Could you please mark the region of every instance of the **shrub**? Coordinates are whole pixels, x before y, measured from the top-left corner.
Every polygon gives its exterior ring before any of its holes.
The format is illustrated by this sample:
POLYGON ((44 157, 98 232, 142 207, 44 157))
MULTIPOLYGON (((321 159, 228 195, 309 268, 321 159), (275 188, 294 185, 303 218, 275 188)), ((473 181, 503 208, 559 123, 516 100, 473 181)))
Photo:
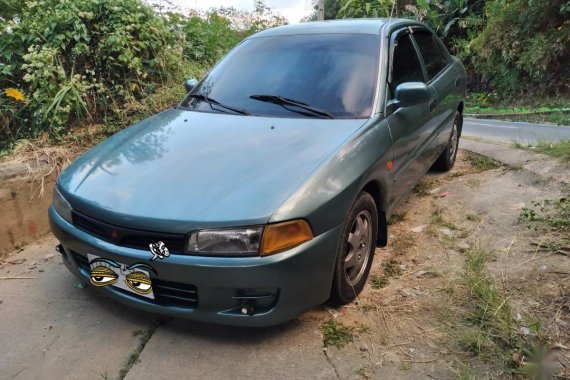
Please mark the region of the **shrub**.
POLYGON ((140 104, 158 89, 162 94, 174 79, 182 86, 182 79, 199 72, 214 63, 246 36, 261 29, 285 23, 285 19, 275 14, 260 0, 256 1, 254 12, 238 11, 232 8, 217 8, 204 15, 194 14, 189 17, 171 9, 157 6, 158 11, 141 0, 0 0, 0 152, 5 151, 16 139, 34 137, 46 131, 54 138, 70 127, 79 125, 86 120, 98 123, 112 120, 123 126, 129 122, 123 109, 126 104, 137 104, 137 109, 146 109, 140 104), (22 100, 9 96, 14 90, 23 93, 22 100))
POLYGON ((100 118, 111 109, 113 104, 120 104, 131 98, 142 97, 159 83, 163 83, 175 74, 181 65, 181 50, 176 48, 178 36, 168 25, 165 19, 140 0, 37 0, 25 2, 17 18, 0 20, 0 57, 4 63, 0 67, 0 88, 13 87, 23 89, 28 100, 24 108, 2 118, 0 133, 3 140, 25 136, 34 136, 45 130, 56 133, 84 116, 100 118))
POLYGON ((223 16, 219 15, 215 10, 207 14, 205 18, 200 17, 196 15, 190 18, 186 23, 183 28, 185 34, 184 55, 188 58, 206 64, 213 64, 223 56, 228 51, 240 42, 242 38, 241 34, 231 27, 231 22, 223 16))
POLYGON ((480 34, 474 38, 471 44, 475 54, 471 57, 474 67, 500 93, 512 95, 523 93, 532 93, 554 95, 568 93, 570 86, 567 80, 570 75, 570 51, 568 43, 570 39, 570 12, 568 0, 495 0, 487 1, 485 9, 486 25, 480 34))

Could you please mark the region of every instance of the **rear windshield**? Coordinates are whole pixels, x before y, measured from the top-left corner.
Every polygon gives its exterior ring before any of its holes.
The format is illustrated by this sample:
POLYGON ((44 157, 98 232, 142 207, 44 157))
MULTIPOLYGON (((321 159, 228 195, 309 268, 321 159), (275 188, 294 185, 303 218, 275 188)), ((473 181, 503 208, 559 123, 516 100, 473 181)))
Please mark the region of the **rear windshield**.
MULTIPOLYGON (((191 93, 198 95, 205 95, 225 105, 245 110, 254 115, 281 117, 308 117, 313 116, 306 113, 299 113, 295 106, 287 106, 251 99, 250 95, 275 95, 295 100, 325 111, 337 118, 366 118, 370 116, 375 92, 379 54, 379 36, 367 34, 314 34, 265 37, 252 38, 243 42, 219 63, 200 83, 191 93)), ((180 106, 206 112, 221 112, 222 108, 216 106, 212 107, 202 99, 195 97, 188 97, 180 106)))

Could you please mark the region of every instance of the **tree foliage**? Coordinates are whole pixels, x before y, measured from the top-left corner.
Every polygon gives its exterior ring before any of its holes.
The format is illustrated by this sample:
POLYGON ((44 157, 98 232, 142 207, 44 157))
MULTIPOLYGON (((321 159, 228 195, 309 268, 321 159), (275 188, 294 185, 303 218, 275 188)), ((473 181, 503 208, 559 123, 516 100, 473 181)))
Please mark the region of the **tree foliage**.
POLYGON ((74 118, 93 117, 97 112, 119 103, 132 96, 141 96, 155 83, 166 80, 173 73, 181 58, 180 52, 173 48, 177 43, 177 38, 164 19, 138 0, 38 0, 25 2, 17 18, 5 21, 0 25, 5 32, 0 35, 0 56, 2 60, 0 88, 11 86, 22 89, 27 99, 21 117, 12 121, 12 125, 3 125, 3 132, 14 137, 33 135, 47 129, 57 131, 72 122, 74 118))
POLYGON ((453 54, 458 55, 466 65, 469 77, 470 89, 496 92, 500 96, 513 97, 521 94, 552 95, 560 95, 567 96, 570 91, 570 2, 565 0, 349 0, 339 0, 341 5, 336 18, 385 17, 389 16, 411 18, 426 23, 442 38, 453 54))
POLYGON ((36 136, 45 130, 56 136, 63 130, 86 120, 100 122, 118 112, 128 100, 145 98, 159 86, 175 80, 182 83, 183 73, 189 62, 211 65, 246 36, 261 29, 285 23, 285 19, 277 15, 260 0, 255 1, 255 12, 236 11, 232 8, 213 9, 205 14, 185 14, 167 9, 157 10, 141 0, 0 0, 0 150, 20 138, 36 136))
POLYGON ((250 12, 229 7, 212 8, 204 14, 193 14, 183 22, 183 29, 185 36, 184 56, 202 63, 211 64, 219 60, 222 56, 246 37, 252 34, 265 29, 286 24, 287 20, 274 12, 261 1, 257 0, 254 3, 254 11, 250 12))
POLYGON ((535 94, 567 94, 570 89, 570 19, 570 2, 563 0, 497 0, 486 2, 485 11, 486 26, 470 43, 469 57, 475 69, 500 93, 514 94, 528 92, 535 94))

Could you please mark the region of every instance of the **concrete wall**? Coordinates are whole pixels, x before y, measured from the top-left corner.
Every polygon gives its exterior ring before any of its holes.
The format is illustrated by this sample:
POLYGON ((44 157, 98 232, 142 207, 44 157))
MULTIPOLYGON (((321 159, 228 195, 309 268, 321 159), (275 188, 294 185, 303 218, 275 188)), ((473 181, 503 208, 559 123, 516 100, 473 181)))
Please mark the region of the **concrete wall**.
POLYGON ((49 233, 49 225, 47 215, 47 211, 51 203, 53 188, 57 175, 53 173, 44 179, 44 194, 39 196, 40 182, 32 180, 27 164, 0 164, 0 258, 49 233))

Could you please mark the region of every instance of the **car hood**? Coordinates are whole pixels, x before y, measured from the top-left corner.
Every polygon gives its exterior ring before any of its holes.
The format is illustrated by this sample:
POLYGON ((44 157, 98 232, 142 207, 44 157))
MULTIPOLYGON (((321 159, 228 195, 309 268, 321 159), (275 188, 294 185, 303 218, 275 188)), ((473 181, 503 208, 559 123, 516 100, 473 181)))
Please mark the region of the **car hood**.
POLYGON ((58 181, 58 187, 74 209, 95 218, 121 226, 167 232, 186 233, 195 229, 239 225, 265 224, 278 207, 363 124, 364 120, 339 120, 296 118, 274 118, 197 112, 178 109, 170 109, 125 129, 87 152, 62 173, 58 181))

